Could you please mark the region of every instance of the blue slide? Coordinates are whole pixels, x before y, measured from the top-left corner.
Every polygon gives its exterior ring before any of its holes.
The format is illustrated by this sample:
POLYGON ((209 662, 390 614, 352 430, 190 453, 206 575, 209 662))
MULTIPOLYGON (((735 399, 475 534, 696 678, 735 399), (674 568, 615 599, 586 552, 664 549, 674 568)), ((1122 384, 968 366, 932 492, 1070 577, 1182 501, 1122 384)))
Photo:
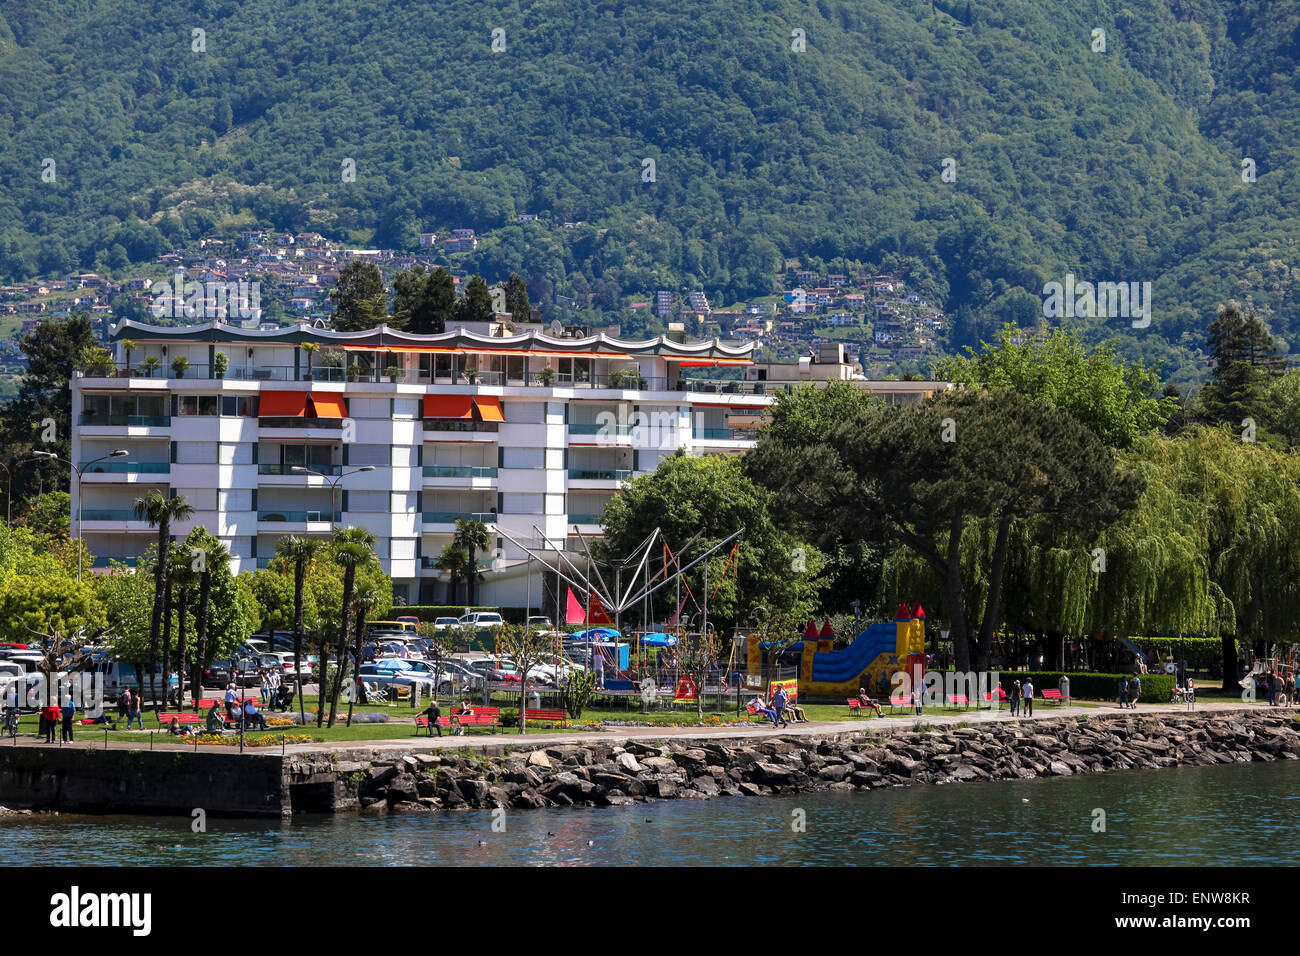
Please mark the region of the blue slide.
POLYGON ((882 654, 893 655, 897 647, 898 624, 893 621, 873 624, 865 630, 848 646, 842 650, 813 654, 812 673, 808 678, 815 682, 837 683, 855 680, 882 654))

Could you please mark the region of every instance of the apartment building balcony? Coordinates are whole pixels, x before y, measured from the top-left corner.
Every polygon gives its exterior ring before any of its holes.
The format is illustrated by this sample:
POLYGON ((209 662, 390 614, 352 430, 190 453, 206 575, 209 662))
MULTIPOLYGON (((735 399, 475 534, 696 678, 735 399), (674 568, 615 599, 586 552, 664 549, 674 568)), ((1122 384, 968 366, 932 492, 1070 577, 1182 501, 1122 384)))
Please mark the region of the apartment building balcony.
POLYGON ((499 475, 497 467, 477 466, 422 466, 423 477, 428 478, 495 478, 499 475))
MULTIPOLYGON (((439 558, 435 556, 423 556, 419 562, 419 567, 423 570, 432 570, 437 571, 442 569, 439 566, 439 558)), ((487 571, 492 569, 494 559, 490 558, 479 558, 476 562, 477 566, 480 571, 487 571)))
POLYGON ((571 423, 566 427, 570 444, 585 445, 603 445, 622 446, 631 444, 635 430, 634 426, 604 423, 571 423))
POLYGON ((602 526, 603 513, 571 513, 567 516, 569 525, 588 526, 598 528, 602 526))
POLYGON ((315 528, 307 527, 299 530, 328 530, 328 526, 342 522, 342 512, 334 512, 332 516, 329 511, 265 509, 257 511, 257 520, 259 524, 296 525, 319 526, 315 528), (325 528, 318 527, 323 524, 325 528))
POLYGON ((78 418, 78 425, 85 428, 100 427, 125 428, 165 428, 170 426, 171 420, 171 415, 142 415, 124 414, 102 415, 83 413, 78 418))
POLYGON ((268 476, 289 476, 301 479, 309 477, 306 472, 294 471, 295 468, 307 468, 316 473, 329 476, 336 476, 341 473, 342 467, 338 465, 313 464, 309 466, 303 466, 287 464, 269 463, 257 464, 257 473, 259 477, 268 476))
POLYGON ((476 521, 486 524, 492 524, 496 522, 498 515, 494 512, 430 512, 422 512, 422 524, 429 525, 447 526, 444 530, 454 530, 454 526, 457 519, 462 519, 466 521, 476 521))
POLYGON ((100 461, 88 466, 86 462, 81 464, 83 479, 98 475, 162 475, 170 473, 170 463, 165 461, 124 461, 119 459, 100 461))
POLYGON ((623 483, 631 479, 635 473, 630 470, 614 469, 570 468, 567 473, 570 489, 615 490, 623 483))

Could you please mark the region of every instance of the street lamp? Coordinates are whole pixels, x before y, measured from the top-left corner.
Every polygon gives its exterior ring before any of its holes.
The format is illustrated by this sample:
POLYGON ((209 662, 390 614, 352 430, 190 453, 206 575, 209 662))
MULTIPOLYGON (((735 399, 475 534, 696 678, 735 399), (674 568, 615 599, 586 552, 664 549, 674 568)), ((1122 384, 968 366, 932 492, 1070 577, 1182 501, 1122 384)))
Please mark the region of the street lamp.
POLYGON ((335 530, 336 526, 335 516, 340 513, 334 509, 335 494, 342 479, 350 475, 363 472, 373 472, 376 466, 370 465, 361 466, 353 470, 341 472, 338 476, 332 478, 320 472, 301 466, 291 466, 291 472, 320 477, 330 483, 331 489, 330 505, 331 509, 331 531, 335 530))
POLYGON ((81 486, 84 470, 95 463, 111 458, 125 457, 129 452, 125 449, 116 449, 109 453, 87 462, 81 468, 69 460, 50 452, 35 451, 31 453, 33 459, 57 460, 69 464, 77 476, 78 505, 77 528, 78 558, 78 582, 82 582, 82 570, 84 547, 84 541, 82 531, 82 507, 83 499, 81 486))

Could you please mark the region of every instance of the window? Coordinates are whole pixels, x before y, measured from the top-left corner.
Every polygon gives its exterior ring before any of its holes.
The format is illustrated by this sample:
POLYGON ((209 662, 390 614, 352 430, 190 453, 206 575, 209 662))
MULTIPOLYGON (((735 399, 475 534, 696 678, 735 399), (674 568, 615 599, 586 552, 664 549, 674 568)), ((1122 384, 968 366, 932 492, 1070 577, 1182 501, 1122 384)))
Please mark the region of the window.
POLYGON ((503 448, 502 453, 502 467, 521 469, 541 469, 544 464, 544 449, 538 448, 503 448))
POLYGON ((227 417, 257 417, 257 396, 244 397, 238 396, 222 396, 221 401, 221 415, 227 417))
POLYGON ((182 464, 217 464, 217 446, 209 442, 175 442, 176 450, 175 463, 182 464))
POLYGON ((510 356, 506 358, 506 376, 509 381, 522 381, 524 376, 524 358, 521 356, 510 356))
POLYGON ((197 511, 215 511, 217 506, 217 490, 213 488, 176 488, 174 494, 184 497, 185 501, 197 511))
POLYGON ((352 512, 379 513, 387 513, 390 506, 390 497, 389 492, 381 491, 348 491, 347 511, 352 512))
POLYGON ((354 444, 348 448, 348 463, 350 467, 366 465, 379 466, 389 465, 391 461, 391 451, 389 445, 362 444, 354 444))
POLYGON ((501 496, 503 514, 534 515, 542 514, 543 494, 504 493, 501 496))
POLYGON ((537 402, 521 402, 507 401, 503 406, 506 421, 510 423, 518 423, 539 424, 543 423, 546 407, 545 403, 537 402))
POLYGON ((218 492, 218 509, 223 512, 253 511, 253 491, 249 489, 236 489, 234 490, 222 490, 218 492))
POLYGON ((178 399, 178 415, 189 415, 214 416, 218 415, 218 401, 216 395, 180 395, 178 399))

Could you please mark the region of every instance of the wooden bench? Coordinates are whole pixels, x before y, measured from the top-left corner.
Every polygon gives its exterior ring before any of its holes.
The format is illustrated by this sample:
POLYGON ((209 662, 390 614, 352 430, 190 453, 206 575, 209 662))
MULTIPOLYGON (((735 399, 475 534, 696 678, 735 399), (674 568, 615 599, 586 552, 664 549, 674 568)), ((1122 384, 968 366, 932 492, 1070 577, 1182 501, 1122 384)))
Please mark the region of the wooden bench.
POLYGON ((1046 689, 1041 692, 1041 697, 1044 702, 1052 702, 1057 705, 1063 704, 1064 699, 1059 689, 1046 689))
POLYGON ((550 722, 553 726, 557 722, 563 725, 569 718, 566 710, 560 709, 538 709, 540 710, 524 711, 522 715, 523 719, 529 721, 533 721, 537 720, 550 722))

